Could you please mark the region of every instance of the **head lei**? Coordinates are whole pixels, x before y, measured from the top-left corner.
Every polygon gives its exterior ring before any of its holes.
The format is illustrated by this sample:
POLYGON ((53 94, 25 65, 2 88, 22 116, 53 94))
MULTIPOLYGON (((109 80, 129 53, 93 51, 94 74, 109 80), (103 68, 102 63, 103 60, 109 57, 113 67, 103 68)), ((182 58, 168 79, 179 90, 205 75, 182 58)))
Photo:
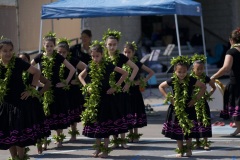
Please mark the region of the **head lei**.
POLYGON ((137 51, 137 46, 134 40, 133 42, 129 43, 131 42, 126 42, 127 45, 132 45, 134 49, 134 51, 137 51))
POLYGON ((190 61, 188 57, 189 56, 179 56, 175 58, 174 56, 171 61, 171 65, 174 66, 180 63, 185 64, 188 66, 190 65, 190 61))
POLYGON ((61 43, 65 43, 69 45, 70 45, 70 42, 72 41, 68 40, 65 36, 65 38, 60 38, 57 40, 57 44, 61 43))
POLYGON ((90 48, 95 47, 93 46, 100 45, 103 49, 104 47, 104 42, 102 41, 101 41, 96 40, 92 41, 90 48))
POLYGON ((108 37, 113 36, 114 37, 119 41, 121 37, 121 32, 115 30, 111 30, 108 28, 107 32, 105 32, 102 39, 104 40, 102 41, 106 41, 108 37))
POLYGON ((56 33, 50 31, 50 32, 47 33, 44 37, 44 38, 51 37, 56 39, 56 33))
POLYGON ((193 63, 197 61, 200 61, 202 63, 206 63, 206 56, 202 54, 199 54, 195 53, 191 58, 191 62, 193 63))

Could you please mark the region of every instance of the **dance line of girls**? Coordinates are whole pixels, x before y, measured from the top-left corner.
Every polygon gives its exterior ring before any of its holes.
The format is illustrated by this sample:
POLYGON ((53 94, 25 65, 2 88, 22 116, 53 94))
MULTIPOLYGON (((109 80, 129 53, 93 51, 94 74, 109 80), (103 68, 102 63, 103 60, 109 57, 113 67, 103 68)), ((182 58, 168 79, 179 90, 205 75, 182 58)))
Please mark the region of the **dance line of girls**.
POLYGON ((51 135, 51 129, 57 132, 53 137, 57 147, 62 147, 62 142, 66 137, 63 133, 63 129, 71 128, 68 133, 71 134, 70 141, 75 141, 78 134, 77 123, 81 121, 84 127, 82 133, 85 137, 96 138, 94 157, 100 157, 105 158, 113 148, 120 145, 124 148, 129 148, 126 142, 138 142, 141 135, 138 133, 138 129, 148 125, 144 102, 139 87, 144 87, 154 73, 152 70, 143 64, 136 58, 135 53, 137 47, 135 43, 126 42, 122 55, 117 48, 122 33, 109 29, 103 36, 103 42, 92 41, 88 39, 91 35, 91 31, 85 29, 82 33, 82 37, 86 37, 82 42, 81 47, 77 46, 69 47, 69 41, 65 38, 59 38, 57 42, 56 35, 50 31, 44 38, 43 43, 44 50, 31 60, 28 54, 19 54, 17 58, 13 50, 13 44, 10 39, 1 38, 0 43, 0 79, 1 83, 0 96, 0 120, 6 123, 1 123, 0 128, 0 149, 4 150, 9 149, 12 160, 23 160, 28 159, 26 147, 32 145, 36 144, 39 155, 46 149, 50 141, 47 137, 51 135), (140 76, 141 69, 147 73, 147 77, 140 76), (111 142, 113 145, 109 147, 109 138, 112 134, 114 138, 111 142), (39 63, 40 69, 33 67, 39 63), (130 131, 127 138, 124 134, 130 131), (117 138, 119 133, 122 138, 117 138), (104 143, 101 143, 101 139, 104 139, 104 143))

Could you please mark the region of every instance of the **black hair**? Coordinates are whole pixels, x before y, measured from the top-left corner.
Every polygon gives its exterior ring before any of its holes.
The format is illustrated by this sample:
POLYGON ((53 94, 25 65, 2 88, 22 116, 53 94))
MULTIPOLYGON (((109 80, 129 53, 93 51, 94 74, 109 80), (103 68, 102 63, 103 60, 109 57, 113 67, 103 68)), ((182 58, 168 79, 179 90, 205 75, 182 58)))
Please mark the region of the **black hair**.
POLYGON ((22 52, 23 53, 19 53, 18 56, 19 57, 20 55, 24 55, 27 59, 29 63, 30 61, 30 57, 28 53, 22 52))
POLYGON ((106 40, 107 41, 109 39, 114 39, 118 41, 119 43, 119 38, 115 37, 117 36, 110 35, 106 40))
POLYGON ((95 50, 97 52, 103 53, 103 49, 102 45, 98 44, 94 44, 90 47, 91 51, 95 50))
POLYGON ((175 71, 177 66, 183 66, 187 67, 188 70, 189 68, 189 64, 181 61, 180 61, 174 65, 174 71, 175 71))
POLYGON ((236 43, 240 43, 240 28, 236 28, 238 29, 233 30, 230 35, 229 38, 230 38, 236 43))
POLYGON ((135 48, 132 43, 126 43, 124 46, 124 48, 128 48, 134 52, 135 52, 135 48))
POLYGON ((0 48, 1 50, 3 46, 6 45, 11 45, 13 49, 14 47, 12 41, 9 39, 5 39, 5 38, 1 40, 0 41, 0 48))
POLYGON ((54 43, 55 46, 56 44, 56 38, 52 36, 45 36, 44 39, 44 41, 50 41, 54 43))
POLYGON ((91 30, 86 29, 82 31, 81 34, 85 34, 89 37, 93 37, 92 36, 91 30))
POLYGON ((70 49, 70 48, 67 42, 61 42, 57 44, 56 48, 60 47, 65 48, 69 53, 70 49))

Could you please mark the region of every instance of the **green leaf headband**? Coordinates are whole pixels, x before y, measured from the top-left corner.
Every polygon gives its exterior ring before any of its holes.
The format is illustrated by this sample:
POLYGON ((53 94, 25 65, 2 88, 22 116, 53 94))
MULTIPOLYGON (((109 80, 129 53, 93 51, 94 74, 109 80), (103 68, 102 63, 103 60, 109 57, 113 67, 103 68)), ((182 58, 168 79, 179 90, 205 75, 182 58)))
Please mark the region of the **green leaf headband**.
POLYGON ((104 40, 102 41, 106 41, 109 36, 117 37, 115 38, 118 40, 120 40, 121 36, 121 32, 115 30, 111 30, 108 28, 107 32, 105 32, 102 39, 104 40))
POLYGON ((189 60, 188 56, 179 56, 175 58, 174 56, 171 60, 171 65, 173 65, 173 66, 179 63, 181 63, 185 64, 190 65, 190 58, 189 60))
POLYGON ((49 37, 56 38, 56 33, 50 31, 50 32, 47 33, 44 37, 44 38, 49 37))
POLYGON ((65 43, 69 45, 70 45, 70 42, 72 41, 68 40, 65 36, 65 38, 60 38, 57 40, 57 44, 61 43, 65 43))
POLYGON ((133 42, 129 43, 131 42, 126 42, 126 44, 131 44, 136 52, 137 50, 137 46, 134 40, 133 42))
POLYGON ((104 47, 104 42, 102 41, 101 41, 96 40, 92 41, 90 48, 95 47, 93 46, 100 45, 103 49, 104 47))
POLYGON ((194 63, 196 61, 201 61, 202 63, 206 63, 206 56, 202 54, 199 54, 195 53, 191 58, 191 62, 194 63))

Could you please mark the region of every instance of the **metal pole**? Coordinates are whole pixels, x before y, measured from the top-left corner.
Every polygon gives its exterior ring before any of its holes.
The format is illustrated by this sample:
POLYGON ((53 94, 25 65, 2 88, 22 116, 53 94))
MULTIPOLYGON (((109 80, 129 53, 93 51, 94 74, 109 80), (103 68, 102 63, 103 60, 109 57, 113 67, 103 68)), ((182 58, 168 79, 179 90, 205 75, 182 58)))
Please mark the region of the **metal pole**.
MULTIPOLYGON (((204 29, 203 20, 202 16, 200 16, 201 24, 202 40, 203 42, 203 51, 205 56, 207 57, 206 48, 205 40, 204 29)), ((206 75, 208 75, 208 73, 207 62, 205 65, 206 75)))
POLYGON ((41 18, 40 25, 40 33, 39 38, 40 36, 39 43, 39 53, 41 53, 42 39, 42 25, 43 23, 41 18))
POLYGON ((175 25, 177 37, 178 48, 179 56, 181 56, 181 48, 179 34, 179 30, 178 25, 177 14, 174 14, 175 20, 175 25))
POLYGON ((17 50, 19 54, 20 52, 20 34, 19 19, 19 4, 18 0, 16 0, 16 16, 17 30, 17 50))

